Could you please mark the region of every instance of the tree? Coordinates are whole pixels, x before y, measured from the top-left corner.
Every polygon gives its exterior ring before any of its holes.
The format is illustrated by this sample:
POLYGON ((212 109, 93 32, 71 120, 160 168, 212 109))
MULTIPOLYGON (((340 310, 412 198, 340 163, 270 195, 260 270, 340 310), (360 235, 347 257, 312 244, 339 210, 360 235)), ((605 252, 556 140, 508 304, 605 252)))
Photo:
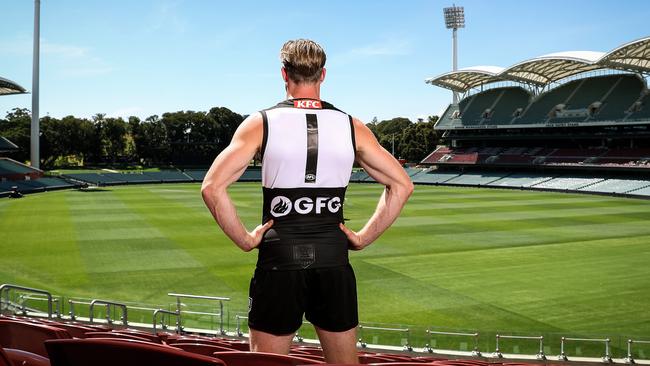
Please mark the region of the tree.
POLYGON ((8 139, 18 146, 21 149, 11 155, 16 160, 25 162, 29 160, 30 156, 30 137, 31 115, 30 111, 28 109, 20 108, 15 108, 8 112, 4 120, 0 120, 0 135, 8 139))

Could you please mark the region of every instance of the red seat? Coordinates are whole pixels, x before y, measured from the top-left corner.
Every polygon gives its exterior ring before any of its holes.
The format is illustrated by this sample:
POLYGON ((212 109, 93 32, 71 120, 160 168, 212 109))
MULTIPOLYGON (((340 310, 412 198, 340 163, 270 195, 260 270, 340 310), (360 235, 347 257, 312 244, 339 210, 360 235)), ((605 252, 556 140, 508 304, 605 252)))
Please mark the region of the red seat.
POLYGON ((53 340, 45 342, 52 366, 140 366, 145 365, 168 366, 211 366, 215 365, 226 366, 223 362, 214 358, 190 353, 169 346, 132 340, 108 339, 81 339, 53 340))
POLYGON ((317 364, 324 364, 324 362, 309 359, 296 356, 283 355, 277 354, 257 352, 251 352, 235 351, 233 352, 218 352, 214 353, 214 356, 223 361, 229 366, 248 366, 252 365, 259 366, 291 366, 317 364))
POLYGON ((250 347, 249 343, 240 341, 223 341, 221 342, 224 346, 240 351, 250 351, 250 347))
POLYGON ((98 330, 84 325, 71 323, 51 321, 43 321, 43 324, 52 326, 66 330, 72 337, 79 338, 85 338, 85 333, 90 332, 94 332, 98 330))
POLYGON ((295 351, 302 353, 310 354, 312 355, 323 356, 323 352, 321 348, 314 347, 310 347, 301 346, 293 348, 292 347, 292 352, 295 351))
MULTIPOLYGON (((44 357, 33 353, 15 349, 10 349, 6 348, 8 349, 4 349, 5 354, 9 361, 8 366, 50 366, 50 360, 44 357)), ((2 356, 0 356, 0 365, 3 365, 2 360, 2 356)), ((2 348, 0 348, 0 353, 2 353, 2 348)))
POLYGON ((134 340, 152 343, 149 339, 134 335, 115 332, 86 332, 86 338, 110 338, 128 340, 134 340))
POLYGON ((9 359, 8 355, 7 355, 2 347, 0 347, 0 366, 12 366, 12 362, 9 359))
POLYGON ((0 320, 0 347, 17 349, 37 354, 42 356, 47 357, 47 353, 43 344, 44 340, 57 339, 66 339, 71 338, 68 332, 62 329, 46 325, 12 320, 0 320))
POLYGON ((212 356, 216 352, 222 352, 237 351, 237 350, 230 348, 222 346, 197 343, 192 343, 181 342, 177 343, 173 343, 169 344, 170 346, 181 349, 185 351, 208 356, 212 356))
POLYGON ((160 337, 154 334, 139 330, 131 329, 120 329, 116 330, 113 330, 113 333, 117 333, 136 336, 139 337, 148 339, 151 342, 158 343, 162 343, 160 337))
POLYGON ((325 362, 324 356, 313 355, 311 354, 296 353, 292 351, 289 354, 289 355, 298 357, 305 358, 318 361, 325 362))
POLYGON ((426 363, 411 361, 412 362, 402 361, 393 361, 395 362, 390 362, 372 363, 368 365, 375 366, 418 366, 427 365, 426 363))
POLYGON ((390 358, 376 355, 364 354, 360 354, 358 355, 359 359, 359 362, 362 364, 381 363, 385 363, 390 362, 395 360, 390 358))

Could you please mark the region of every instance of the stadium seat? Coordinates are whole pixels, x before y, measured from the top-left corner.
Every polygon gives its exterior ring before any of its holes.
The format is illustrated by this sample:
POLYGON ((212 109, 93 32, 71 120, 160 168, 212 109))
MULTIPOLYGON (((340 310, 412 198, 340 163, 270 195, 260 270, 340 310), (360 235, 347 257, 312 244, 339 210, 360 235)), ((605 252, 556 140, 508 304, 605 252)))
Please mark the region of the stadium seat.
POLYGON ((107 338, 127 340, 134 340, 151 343, 155 343, 146 338, 135 335, 115 332, 89 332, 85 334, 87 339, 92 338, 107 338))
POLYGON ((105 339, 70 339, 66 340, 52 340, 45 342, 52 366, 140 366, 145 365, 168 366, 202 366, 217 365, 226 366, 223 362, 214 358, 195 354, 164 345, 131 340, 105 339))
POLYGON ((17 349, 37 354, 42 356, 47 357, 47 353, 43 344, 44 340, 59 339, 67 339, 71 338, 70 334, 65 330, 46 325, 18 321, 10 320, 0 320, 0 347, 17 349))
POLYGON ((9 360, 9 356, 7 355, 2 347, 0 347, 0 366, 13 366, 11 361, 9 360))
POLYGON ((381 362, 368 364, 371 366, 419 366, 426 365, 426 363, 414 361, 409 361, 411 362, 405 361, 396 361, 392 362, 381 362))
POLYGON ((85 333, 90 332, 96 332, 97 329, 83 325, 63 322, 51 321, 43 321, 42 320, 43 324, 52 326, 66 330, 72 337, 79 338, 86 338, 85 333))
POLYGON ((313 355, 309 354, 297 353, 292 351, 288 354, 291 356, 295 356, 309 359, 322 362, 325 362, 324 356, 313 355))
POLYGON ((214 353, 214 356, 226 363, 229 366, 248 366, 252 365, 259 366, 291 366, 317 364, 323 364, 323 362, 295 356, 258 352, 250 352, 236 351, 234 352, 218 352, 214 353))
POLYGON ((249 351, 250 347, 249 343, 240 341, 222 341, 221 343, 225 346, 240 351, 249 351))
POLYGON ((126 335, 130 336, 134 336, 147 339, 151 342, 158 343, 162 343, 162 340, 157 335, 149 333, 144 331, 132 329, 116 329, 118 330, 113 330, 113 333, 117 333, 126 335))
POLYGON ((224 346, 203 344, 199 343, 182 343, 171 343, 167 345, 181 349, 185 351, 197 354, 200 354, 208 356, 212 356, 216 352, 225 352, 238 351, 235 349, 224 346))
POLYGON ((21 350, 6 348, 8 349, 4 349, 0 348, 0 366, 50 366, 50 362, 49 359, 39 355, 21 350))
POLYGON ((292 347, 291 352, 298 352, 303 353, 320 356, 323 356, 323 352, 321 348, 315 347, 311 347, 300 346, 296 347, 292 347))
POLYGON ((359 362, 362 364, 386 363, 395 361, 395 360, 391 358, 378 355, 368 354, 360 354, 358 355, 359 359, 359 362))

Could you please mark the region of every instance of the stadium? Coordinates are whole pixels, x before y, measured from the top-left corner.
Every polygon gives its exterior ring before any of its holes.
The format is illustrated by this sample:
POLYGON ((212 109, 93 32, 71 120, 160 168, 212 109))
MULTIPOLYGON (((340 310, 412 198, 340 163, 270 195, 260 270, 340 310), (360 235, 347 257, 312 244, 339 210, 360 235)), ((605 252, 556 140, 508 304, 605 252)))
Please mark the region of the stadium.
MULTIPOLYGON (((357 330, 360 361, 365 364, 462 366, 627 363, 650 364, 650 326, 647 261, 650 238, 650 129, 650 37, 633 40, 606 52, 560 51, 507 66, 478 66, 456 70, 427 79, 425 83, 452 91, 460 98, 447 106, 435 125, 441 143, 422 160, 403 167, 417 189, 398 220, 371 248, 350 255, 359 286, 360 325, 357 330)), ((306 320, 296 335, 289 356, 248 353, 248 286, 255 258, 237 250, 215 223, 201 200, 200 187, 208 167, 139 170, 99 169, 46 171, 9 157, 22 147, 0 135, 0 365, 160 364, 165 365, 304 365, 324 362, 313 328, 306 320)), ((345 202, 347 226, 360 227, 370 216, 383 187, 359 167, 352 172, 345 202)), ((256 227, 262 202, 260 167, 252 164, 229 190, 246 227, 256 227)), ((0 77, 0 95, 26 93, 24 86, 0 77)))

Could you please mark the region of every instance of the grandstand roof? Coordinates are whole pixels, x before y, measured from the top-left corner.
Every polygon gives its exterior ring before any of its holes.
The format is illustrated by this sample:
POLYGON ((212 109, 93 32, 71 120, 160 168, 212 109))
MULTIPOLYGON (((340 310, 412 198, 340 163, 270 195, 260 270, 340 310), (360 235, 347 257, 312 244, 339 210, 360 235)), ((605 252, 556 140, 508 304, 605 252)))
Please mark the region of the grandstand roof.
POLYGON ((521 62, 504 70, 499 76, 504 79, 515 80, 527 83, 539 85, 543 85, 580 73, 605 68, 605 66, 595 63, 605 54, 601 52, 583 51, 571 51, 545 55, 521 62))
POLYGON ((4 137, 0 136, 0 152, 7 151, 11 151, 19 149, 18 146, 13 143, 9 140, 4 137))
POLYGON ((19 94, 26 93, 26 89, 23 88, 23 87, 16 83, 10 80, 0 77, 0 95, 19 94))
POLYGON ((459 92, 464 92, 482 85, 498 81, 514 81, 541 86, 581 73, 601 69, 620 69, 638 72, 650 72, 650 37, 646 37, 621 45, 608 53, 589 51, 574 51, 554 53, 541 56, 526 60, 504 69, 496 66, 477 66, 450 72, 425 80, 427 83, 459 92))
POLYGON ((645 37, 622 45, 603 56, 599 62, 608 66, 617 68, 617 67, 645 72, 650 71, 650 37, 645 37))
POLYGON ((427 83, 460 92, 463 92, 486 83, 496 81, 497 75, 501 73, 504 69, 502 67, 494 66, 473 66, 475 67, 466 68, 440 75, 434 78, 425 79, 427 83))

